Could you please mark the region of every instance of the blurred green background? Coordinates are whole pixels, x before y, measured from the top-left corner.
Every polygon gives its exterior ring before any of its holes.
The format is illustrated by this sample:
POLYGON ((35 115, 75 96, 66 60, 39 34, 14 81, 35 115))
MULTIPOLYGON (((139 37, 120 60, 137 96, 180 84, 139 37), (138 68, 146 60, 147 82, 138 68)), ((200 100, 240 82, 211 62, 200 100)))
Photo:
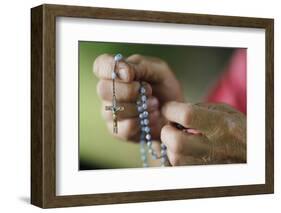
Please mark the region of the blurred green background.
POLYGON ((114 138, 108 133, 106 125, 101 115, 101 101, 97 95, 96 88, 98 80, 92 71, 92 66, 96 57, 104 53, 115 54, 120 53, 127 58, 132 54, 139 54, 157 57, 167 61, 170 66, 181 83, 187 100, 191 102, 196 102, 204 99, 205 95, 208 93, 208 89, 213 85, 227 63, 234 49, 230 48, 207 47, 164 45, 142 44, 115 43, 84 41, 79 41, 79 153, 79 170, 100 169, 125 168, 134 168, 143 166, 140 159, 139 145, 118 140, 114 138))

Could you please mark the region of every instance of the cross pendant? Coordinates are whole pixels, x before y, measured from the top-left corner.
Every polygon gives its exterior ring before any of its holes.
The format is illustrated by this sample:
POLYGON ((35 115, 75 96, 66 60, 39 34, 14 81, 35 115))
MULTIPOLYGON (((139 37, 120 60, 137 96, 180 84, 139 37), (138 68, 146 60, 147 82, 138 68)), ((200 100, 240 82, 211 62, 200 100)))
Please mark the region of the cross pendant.
POLYGON ((112 112, 113 122, 113 133, 117 134, 118 132, 118 123, 117 113, 124 110, 124 107, 122 106, 117 106, 116 100, 115 87, 115 80, 117 76, 117 74, 115 70, 116 69, 116 65, 121 59, 122 61, 122 56, 121 54, 117 54, 114 58, 114 66, 112 74, 112 89, 113 93, 112 98, 112 106, 105 106, 105 110, 110 111, 112 112))
POLYGON ((111 105, 113 106, 105 106, 105 110, 110 111, 112 112, 113 122, 113 133, 117 134, 118 132, 118 127, 117 120, 118 122, 117 114, 119 111, 123 111, 124 109, 124 107, 122 106, 116 106, 116 104, 111 105))

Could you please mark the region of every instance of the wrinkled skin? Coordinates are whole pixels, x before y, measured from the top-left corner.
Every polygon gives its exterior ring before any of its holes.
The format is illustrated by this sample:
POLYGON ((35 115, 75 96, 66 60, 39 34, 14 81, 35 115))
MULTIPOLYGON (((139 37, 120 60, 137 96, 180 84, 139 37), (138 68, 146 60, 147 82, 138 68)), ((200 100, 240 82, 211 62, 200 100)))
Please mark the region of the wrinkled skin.
MULTIPOLYGON (((133 55, 117 64, 117 70, 116 93, 118 105, 124 106, 125 110, 118 113, 118 134, 113 134, 115 137, 132 142, 138 142, 140 132, 139 128, 138 113, 136 109, 136 102, 140 85, 139 81, 146 81, 146 88, 148 99, 148 110, 150 114, 149 118, 152 129, 152 137, 156 140, 161 140, 167 147, 167 152, 170 164, 173 166, 184 165, 201 164, 246 162, 246 119, 245 115, 225 104, 216 104, 202 103, 196 104, 184 103, 183 93, 179 83, 169 66, 161 59, 146 57, 139 55, 133 55), (180 128, 174 124, 181 124, 180 128)), ((100 79, 97 88, 98 94, 102 100, 102 113, 107 124, 109 130, 112 134, 112 117, 111 112, 104 110, 104 106, 111 105, 112 95, 112 89, 111 74, 114 64, 114 60, 112 55, 105 54, 98 57, 93 64, 93 70, 95 75, 100 79)))
POLYGON ((246 119, 245 115, 225 104, 214 104, 206 103, 194 104, 174 102, 170 102, 165 104, 162 110, 163 115, 172 123, 163 126, 161 133, 161 140, 168 148, 168 155, 170 163, 174 166, 181 165, 200 164, 223 163, 241 163, 246 162, 246 119), (180 124, 184 127, 181 129, 176 128, 173 124, 175 122, 180 124), (177 110, 181 112, 181 114, 176 114, 177 110))

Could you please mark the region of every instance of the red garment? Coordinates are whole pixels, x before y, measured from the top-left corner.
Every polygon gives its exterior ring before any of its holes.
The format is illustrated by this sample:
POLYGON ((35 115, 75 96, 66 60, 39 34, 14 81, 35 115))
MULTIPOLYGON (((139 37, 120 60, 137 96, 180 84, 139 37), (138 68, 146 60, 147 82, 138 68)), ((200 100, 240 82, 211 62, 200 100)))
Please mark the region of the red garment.
POLYGON ((238 49, 234 51, 234 52, 230 62, 215 86, 208 95, 207 100, 209 102, 222 102, 227 104, 246 114, 246 71, 247 67, 246 58, 246 49, 238 49))

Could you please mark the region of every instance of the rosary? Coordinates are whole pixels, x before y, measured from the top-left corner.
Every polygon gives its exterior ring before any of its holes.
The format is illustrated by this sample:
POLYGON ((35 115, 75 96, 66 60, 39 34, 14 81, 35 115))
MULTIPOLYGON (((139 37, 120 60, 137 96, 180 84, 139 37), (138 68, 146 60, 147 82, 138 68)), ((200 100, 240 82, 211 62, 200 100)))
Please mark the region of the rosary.
MULTIPOLYGON (((161 145, 161 150, 159 156, 152 146, 152 142, 151 129, 149 125, 149 115, 147 101, 146 91, 145 86, 145 82, 140 82, 139 96, 136 104, 137 110, 139 114, 140 134, 140 148, 141 158, 143 163, 143 167, 149 167, 148 163, 147 152, 151 155, 153 160, 160 159, 160 165, 165 166, 167 162, 167 158, 166 147, 162 142, 161 145)), ((118 62, 124 58, 121 54, 117 54, 114 58, 114 66, 111 77, 112 79, 112 106, 106 106, 105 109, 112 112, 113 122, 113 131, 116 135, 118 132, 118 117, 117 115, 119 111, 125 110, 124 107, 117 105, 116 97, 115 82, 117 76, 116 67, 118 62)))

